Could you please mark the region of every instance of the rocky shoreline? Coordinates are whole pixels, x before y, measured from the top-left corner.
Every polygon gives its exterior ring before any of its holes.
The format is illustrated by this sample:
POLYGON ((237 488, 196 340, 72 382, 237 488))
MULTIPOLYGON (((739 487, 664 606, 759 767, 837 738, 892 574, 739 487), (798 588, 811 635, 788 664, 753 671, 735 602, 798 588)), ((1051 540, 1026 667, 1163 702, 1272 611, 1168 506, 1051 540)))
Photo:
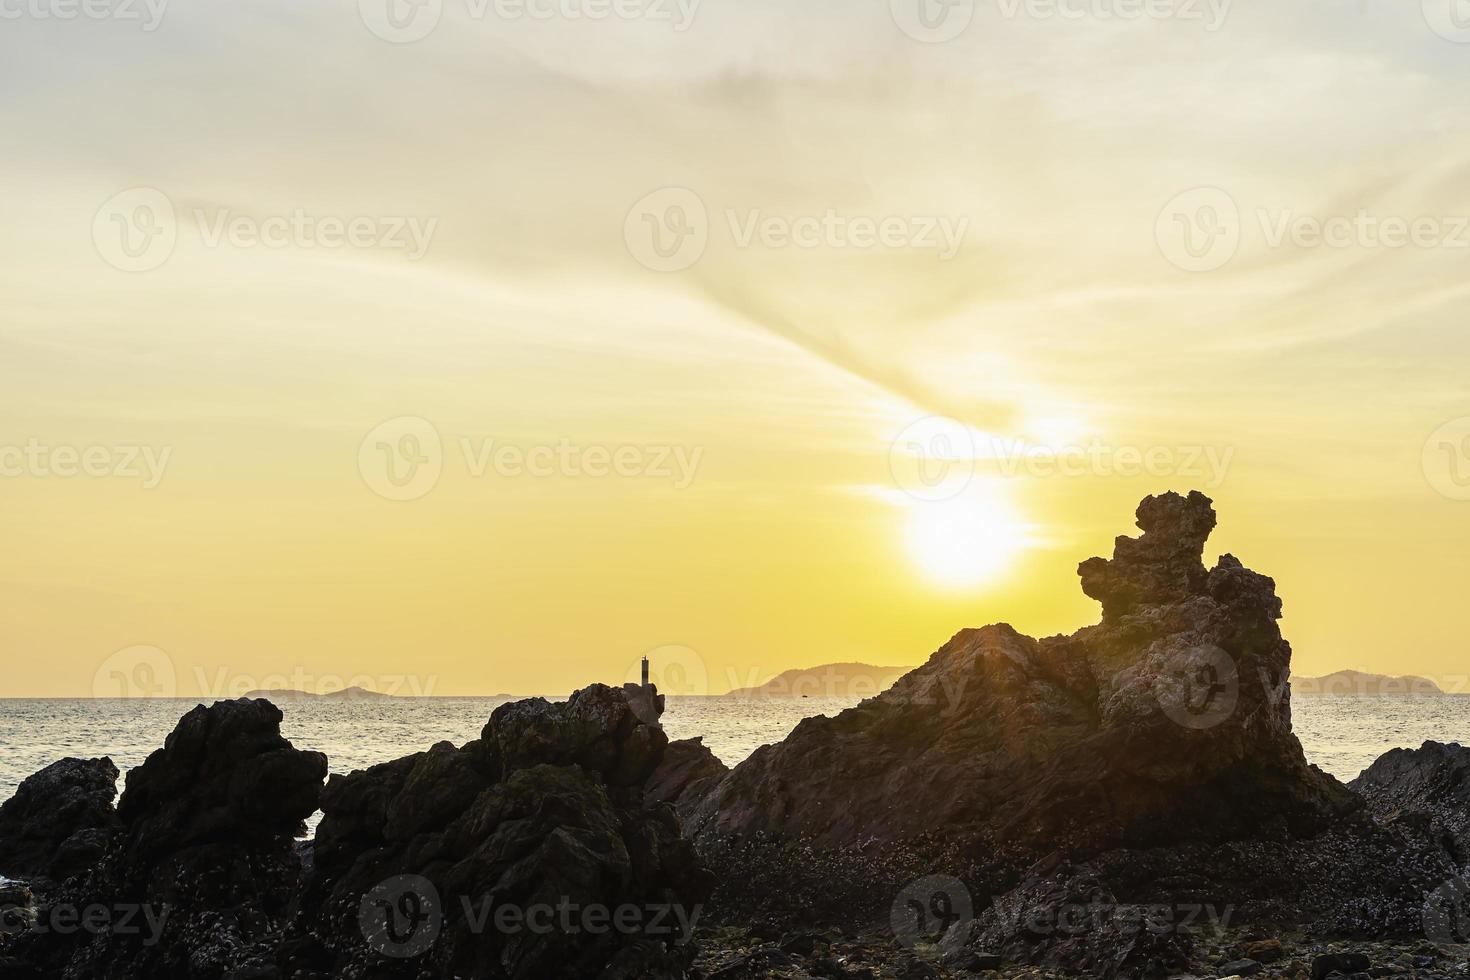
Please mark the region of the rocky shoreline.
POLYGON ((1470 977, 1464 942, 1470 937, 1470 749, 1436 744, 1388 753, 1349 786, 1309 765, 1291 728, 1290 657, 1274 582, 1226 554, 1210 569, 1201 560, 1217 515, 1198 493, 1149 497, 1138 508, 1139 537, 1119 537, 1112 557, 1081 564, 1082 589, 1102 604, 1102 621, 1072 635, 1032 639, 1003 624, 962 632, 884 693, 834 717, 814 717, 730 770, 697 739, 669 743, 659 723, 664 702, 652 688, 589 686, 559 704, 533 698, 498 707, 477 737, 327 780, 327 758, 284 740, 276 705, 247 698, 194 708, 118 793, 111 760, 64 759, 29 778, 0 810, 0 918, 0 977, 219 980, 464 977, 491 980, 740 980, 761 977, 924 980, 952 977, 1470 977), (314 842, 301 844, 305 818, 323 813, 314 842))

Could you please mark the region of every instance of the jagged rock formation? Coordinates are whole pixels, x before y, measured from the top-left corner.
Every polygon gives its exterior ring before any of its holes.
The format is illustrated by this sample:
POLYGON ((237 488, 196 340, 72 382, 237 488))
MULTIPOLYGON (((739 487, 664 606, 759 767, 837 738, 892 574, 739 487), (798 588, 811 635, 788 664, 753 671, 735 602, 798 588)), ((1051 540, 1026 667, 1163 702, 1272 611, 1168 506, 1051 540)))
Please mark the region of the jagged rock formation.
POLYGON ((1149 497, 1138 508, 1139 538, 1119 537, 1112 561, 1094 558, 1079 567, 1084 590, 1103 604, 1103 622, 1070 636, 1034 640, 1003 624, 962 632, 887 692, 837 716, 806 719, 784 742, 758 750, 690 809, 690 829, 703 846, 722 838, 761 834, 843 848, 865 840, 899 842, 929 835, 1023 857, 1110 847, 1311 835, 1360 804, 1339 784, 1307 763, 1291 728, 1288 679, 1291 650, 1276 626, 1282 610, 1272 582, 1227 554, 1207 571, 1201 553, 1216 518, 1210 499, 1198 493, 1149 497))
POLYGON ((656 725, 659 698, 594 684, 560 705, 535 698, 496 709, 478 740, 458 749, 445 742, 419 754, 331 780, 325 793, 312 871, 280 958, 283 974, 306 978, 455 976, 469 978, 650 978, 682 976, 692 955, 682 931, 708 889, 671 806, 644 809, 644 784, 660 763, 668 739, 656 725), (624 908, 631 926, 608 928, 606 917, 624 908), (601 929, 585 928, 584 911, 603 916, 601 929), (533 929, 533 916, 548 928, 533 929))
POLYGON ((38 889, 87 871, 98 862, 117 823, 114 801, 119 771, 109 758, 89 759, 66 758, 44 768, 23 781, 12 798, 0 805, 0 875, 31 882, 38 889))
POLYGON ((316 810, 327 764, 324 755, 296 750, 280 734, 281 711, 267 701, 235 700, 197 707, 183 717, 162 748, 129 773, 117 810, 118 827, 95 869, 66 883, 51 904, 57 908, 106 910, 99 928, 35 931, 19 937, 0 976, 61 978, 104 977, 120 980, 171 977, 187 980, 241 976, 269 960, 301 872, 292 841, 305 831, 304 819, 316 810))
POLYGON ((1416 826, 1442 843, 1460 865, 1470 862, 1470 749, 1457 744, 1427 741, 1418 749, 1394 749, 1382 756, 1348 785, 1366 799, 1373 813, 1389 824, 1407 823, 1416 826))
POLYGON ((645 799, 649 804, 672 803, 683 818, 689 809, 698 803, 714 784, 729 772, 729 768, 704 745, 702 737, 669 742, 661 763, 650 778, 645 789, 645 799))

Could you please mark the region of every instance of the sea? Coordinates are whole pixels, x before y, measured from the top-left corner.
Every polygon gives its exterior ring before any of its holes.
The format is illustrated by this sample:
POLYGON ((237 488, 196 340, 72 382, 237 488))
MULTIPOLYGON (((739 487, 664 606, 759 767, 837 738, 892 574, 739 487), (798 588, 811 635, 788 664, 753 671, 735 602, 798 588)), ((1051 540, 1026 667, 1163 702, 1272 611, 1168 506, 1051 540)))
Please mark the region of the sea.
MULTIPOLYGON (((60 758, 110 756, 122 771, 142 763, 197 701, 184 699, 0 699, 0 801, 9 799, 22 779, 60 758)), ((296 747, 327 753, 331 772, 345 773, 423 750, 442 740, 459 745, 476 738, 494 709, 512 698, 433 697, 360 700, 305 699, 282 701, 283 733, 296 747)), ((1293 725, 1309 760, 1344 781, 1354 778, 1383 752, 1396 747, 1417 747, 1426 740, 1455 741, 1470 738, 1470 696, 1346 695, 1293 698, 1293 725)), ((669 696, 663 726, 671 739, 703 736, 707 747, 732 767, 762 745, 782 740, 804 717, 836 713, 858 702, 856 697, 758 698, 669 696)))

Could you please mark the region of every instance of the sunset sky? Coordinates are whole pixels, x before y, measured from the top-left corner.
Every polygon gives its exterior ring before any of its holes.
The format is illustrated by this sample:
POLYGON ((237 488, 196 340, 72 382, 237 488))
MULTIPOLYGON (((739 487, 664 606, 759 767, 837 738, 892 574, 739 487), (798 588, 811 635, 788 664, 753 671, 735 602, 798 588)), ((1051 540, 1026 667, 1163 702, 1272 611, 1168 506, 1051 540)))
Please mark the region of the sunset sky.
POLYGON ((230 4, 177 0, 146 21, 36 17, 36 0, 0 25, 4 210, 0 230, 1 697, 112 694, 118 671, 158 693, 218 697, 294 678, 319 689, 341 679, 409 694, 564 693, 593 680, 622 681, 646 651, 680 668, 685 690, 718 693, 797 667, 840 661, 917 665, 958 629, 1002 620, 1040 636, 1096 621, 1074 568, 1130 530, 1139 498, 1166 489, 1206 491, 1221 515, 1208 557, 1227 550, 1278 581, 1298 674, 1349 667, 1466 683, 1465 594, 1470 564, 1470 30, 1449 19, 1449 2, 1162 3, 1159 18, 1113 16, 1128 0, 1073 2, 1066 18, 1040 2, 983 0, 934 34, 890 0, 628 0, 637 17, 516 16, 517 6, 430 0, 433 30, 407 44, 370 1, 230 4), (70 451, 96 468, 67 478, 70 451), (1018 462, 1016 448, 1063 454, 1018 462))

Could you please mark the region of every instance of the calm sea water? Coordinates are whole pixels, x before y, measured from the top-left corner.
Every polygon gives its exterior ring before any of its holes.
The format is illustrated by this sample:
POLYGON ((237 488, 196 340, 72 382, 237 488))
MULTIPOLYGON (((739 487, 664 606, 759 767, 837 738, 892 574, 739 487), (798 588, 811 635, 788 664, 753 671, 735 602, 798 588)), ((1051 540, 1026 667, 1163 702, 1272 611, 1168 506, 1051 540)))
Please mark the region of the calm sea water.
MULTIPOLYGON (((162 743, 179 718, 197 702, 189 700, 0 700, 0 800, 9 798, 22 778, 65 756, 111 756, 123 771, 140 763, 162 743)), ((332 772, 346 772, 422 750, 441 740, 461 744, 477 737, 493 709, 507 698, 431 698, 349 702, 320 700, 282 703, 284 734, 299 748, 326 752, 332 772)), ((1310 760, 1344 781, 1353 778, 1383 752, 1395 747, 1416 747, 1426 740, 1455 741, 1470 739, 1470 696, 1344 696, 1295 698, 1293 704, 1294 725, 1310 760)), ((779 741, 804 717, 840 711, 856 702, 856 698, 760 699, 705 697, 670 697, 663 724, 672 739, 703 735, 707 746, 727 764, 735 765, 762 744, 779 741)))

